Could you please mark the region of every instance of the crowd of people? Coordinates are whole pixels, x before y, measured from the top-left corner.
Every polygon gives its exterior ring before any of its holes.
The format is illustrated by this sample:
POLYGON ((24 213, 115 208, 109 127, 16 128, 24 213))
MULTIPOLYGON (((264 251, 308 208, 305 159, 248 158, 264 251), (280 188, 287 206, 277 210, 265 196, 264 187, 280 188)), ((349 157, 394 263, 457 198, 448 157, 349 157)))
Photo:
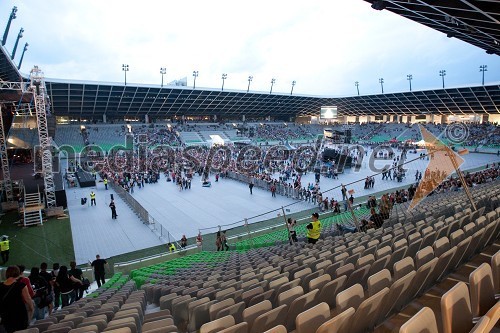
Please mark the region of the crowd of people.
MULTIPOLYGON (((83 276, 83 272, 73 260, 68 266, 54 263, 51 271, 48 271, 48 264, 43 262, 38 266, 32 267, 28 276, 24 275, 25 269, 23 265, 9 266, 6 271, 6 280, 0 284, 0 314, 4 328, 9 333, 27 328, 32 319, 38 320, 43 319, 46 315, 65 307, 82 298, 90 286, 89 280, 83 276)), ((98 257, 90 264, 94 269, 94 276, 99 287, 104 281, 106 261, 98 257)))

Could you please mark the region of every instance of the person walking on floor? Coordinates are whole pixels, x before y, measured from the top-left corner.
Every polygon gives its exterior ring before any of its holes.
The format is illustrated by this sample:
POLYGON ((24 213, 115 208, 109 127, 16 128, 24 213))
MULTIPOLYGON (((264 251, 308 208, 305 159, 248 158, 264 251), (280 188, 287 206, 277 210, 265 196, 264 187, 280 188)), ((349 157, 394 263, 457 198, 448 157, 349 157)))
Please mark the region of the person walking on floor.
POLYGON ((96 255, 96 259, 91 263, 91 265, 94 269, 94 276, 98 286, 98 288, 102 286, 101 285, 105 283, 105 268, 108 264, 106 260, 100 258, 100 255, 96 255))
POLYGON ((110 208, 112 213, 112 219, 116 219, 117 216, 116 211, 116 207, 114 201, 115 200, 111 200, 110 204, 109 205, 110 208))
POLYGON ((103 182, 105 187, 105 190, 108 190, 108 179, 106 178, 105 177, 103 182))
POLYGON ((96 201, 95 198, 96 196, 94 192, 92 191, 91 190, 90 196, 91 202, 91 206, 96 205, 96 201))
POLYGON ((251 194, 253 194, 253 190, 254 184, 252 180, 249 184, 250 195, 251 194))

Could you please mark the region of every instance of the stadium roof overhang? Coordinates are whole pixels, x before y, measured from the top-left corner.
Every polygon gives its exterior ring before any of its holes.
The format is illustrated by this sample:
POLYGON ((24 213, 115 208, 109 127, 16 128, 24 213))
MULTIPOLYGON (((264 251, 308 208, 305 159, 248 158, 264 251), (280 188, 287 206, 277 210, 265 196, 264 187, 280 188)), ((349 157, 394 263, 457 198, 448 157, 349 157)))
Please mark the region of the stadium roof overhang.
POLYGON ((443 114, 500 113, 500 85, 494 85, 382 94, 335 98, 281 95, 264 93, 253 93, 172 87, 144 86, 128 86, 99 83, 69 82, 55 81, 48 79, 47 84, 53 109, 57 115, 97 118, 104 114, 117 117, 144 117, 147 113, 148 117, 201 116, 233 116, 260 117, 269 116, 276 118, 293 117, 299 115, 318 116, 321 106, 337 106, 339 114, 343 115, 426 114, 443 114))
POLYGON ((500 21, 499 0, 364 0, 372 4, 372 8, 379 10, 385 9, 446 34, 450 38, 455 37, 483 49, 490 54, 500 55, 500 21))

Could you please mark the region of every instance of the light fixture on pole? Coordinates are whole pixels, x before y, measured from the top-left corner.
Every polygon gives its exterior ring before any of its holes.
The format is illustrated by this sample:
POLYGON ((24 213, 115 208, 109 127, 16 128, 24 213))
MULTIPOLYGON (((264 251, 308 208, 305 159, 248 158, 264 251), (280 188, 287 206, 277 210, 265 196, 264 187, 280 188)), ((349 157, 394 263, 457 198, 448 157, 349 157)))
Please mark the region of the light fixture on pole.
POLYGON ((444 78, 446 75, 446 70, 440 70, 439 72, 439 76, 443 77, 442 78, 442 87, 444 90, 445 86, 445 82, 444 78))
POLYGON ((485 77, 485 73, 487 70, 487 65, 482 65, 478 68, 480 68, 480 72, 482 72, 482 85, 484 86, 485 77))
POLYGON ((383 78, 379 78, 379 82, 381 86, 381 91, 383 95, 384 92, 384 87, 383 89, 384 80, 383 78))
POLYGON ((166 73, 166 68, 162 67, 161 69, 160 67, 161 79, 161 87, 163 87, 164 80, 164 76, 166 73))
POLYGON ((410 93, 412 90, 412 83, 411 85, 412 79, 413 79, 412 74, 408 74, 407 77, 407 79, 409 82, 410 93))
POLYGON ((2 41, 2 45, 3 47, 6 43, 12 20, 16 18, 17 8, 18 7, 14 6, 9 17, 9 19, 5 30, 4 33, 2 41))
POLYGON ((199 73, 199 71, 195 70, 197 71, 193 71, 194 82, 193 85, 193 89, 195 89, 196 85, 196 78, 198 77, 199 73))
POLYGON ((221 91, 224 91, 224 87, 225 79, 227 79, 227 75, 228 74, 224 73, 222 75, 222 86, 221 91))
POLYGON ((122 70, 124 74, 125 72, 125 85, 127 85, 127 73, 129 68, 128 65, 124 64, 122 66, 122 70))
POLYGON ((250 85, 253 79, 253 77, 251 74, 248 78, 248 82, 247 93, 249 92, 250 85))
POLYGON ((277 81, 275 80, 277 79, 273 78, 271 80, 270 95, 272 92, 274 83, 277 81))
POLYGON ((24 29, 22 27, 19 32, 15 43, 14 46, 11 57, 12 61, 14 59, 17 48, 19 41, 23 36, 24 29))
POLYGON ((24 56, 24 55, 28 48, 29 44, 27 43, 25 43, 25 46, 24 46, 22 54, 17 68, 18 68, 19 71, 21 67, 21 66, 24 56))
POLYGON ((357 89, 357 95, 359 96, 360 95, 359 88, 359 82, 358 81, 354 81, 356 82, 354 83, 357 89))
POLYGON ((293 93, 294 87, 296 85, 296 81, 294 79, 292 82, 292 86, 290 95, 294 94, 293 93))

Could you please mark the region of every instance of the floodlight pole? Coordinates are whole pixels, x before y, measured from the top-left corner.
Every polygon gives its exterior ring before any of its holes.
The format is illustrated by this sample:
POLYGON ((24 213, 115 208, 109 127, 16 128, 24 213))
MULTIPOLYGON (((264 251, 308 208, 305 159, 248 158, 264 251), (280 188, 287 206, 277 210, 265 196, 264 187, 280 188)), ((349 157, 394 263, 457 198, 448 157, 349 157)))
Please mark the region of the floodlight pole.
POLYGON ((164 76, 166 73, 166 68, 162 67, 161 69, 160 67, 161 79, 161 87, 163 87, 164 80, 164 76))
POLYGON ((253 79, 253 77, 251 74, 248 78, 248 82, 247 93, 249 92, 250 85, 253 79))
POLYGON ((9 17, 9 19, 7 23, 6 29, 5 29, 2 41, 2 45, 3 47, 6 43, 12 20, 16 18, 17 7, 15 6, 14 6, 9 17))
POLYGON ((357 95, 359 96, 360 95, 359 88, 359 82, 357 81, 354 83, 357 89, 357 95))
POLYGON ((122 64, 122 70, 124 73, 124 84, 126 87, 127 83, 127 79, 126 81, 127 73, 129 70, 129 65, 127 64, 122 64))
POLYGON ((296 81, 294 81, 296 80, 292 81, 292 86, 290 95, 293 95, 294 86, 296 85, 296 81))
POLYGON ((221 91, 224 91, 224 87, 225 79, 227 79, 227 75, 228 74, 224 73, 222 75, 222 86, 221 91))
POLYGON ((487 65, 482 65, 478 68, 480 68, 480 72, 482 72, 482 84, 484 87, 485 77, 485 73, 487 70, 487 65))
POLYGON ((24 29, 22 27, 19 32, 15 43, 14 46, 11 57, 12 61, 14 59, 17 48, 19 41, 23 36, 24 29))
POLYGON ((442 87, 444 90, 445 86, 445 83, 444 78, 446 75, 446 70, 441 70, 440 69, 439 74, 442 78, 442 87))
POLYGON ((413 76, 412 78, 412 74, 408 74, 407 77, 407 79, 409 82, 410 93, 412 90, 412 84, 411 84, 413 76))
POLYGON ((193 89, 195 89, 196 85, 196 78, 198 77, 199 73, 199 71, 195 70, 197 71, 193 71, 194 82, 193 85, 193 89))
POLYGON ((383 78, 379 78, 379 82, 381 86, 381 91, 383 95, 384 92, 384 88, 383 86, 384 80, 383 78))
POLYGON ((274 82, 275 84, 276 79, 274 78, 272 78, 271 83, 270 94, 272 93, 274 82))
POLYGON ((23 50, 18 66, 17 65, 18 70, 20 70, 23 60, 26 50, 27 51, 29 44, 27 43, 26 42, 24 47, 23 50))

